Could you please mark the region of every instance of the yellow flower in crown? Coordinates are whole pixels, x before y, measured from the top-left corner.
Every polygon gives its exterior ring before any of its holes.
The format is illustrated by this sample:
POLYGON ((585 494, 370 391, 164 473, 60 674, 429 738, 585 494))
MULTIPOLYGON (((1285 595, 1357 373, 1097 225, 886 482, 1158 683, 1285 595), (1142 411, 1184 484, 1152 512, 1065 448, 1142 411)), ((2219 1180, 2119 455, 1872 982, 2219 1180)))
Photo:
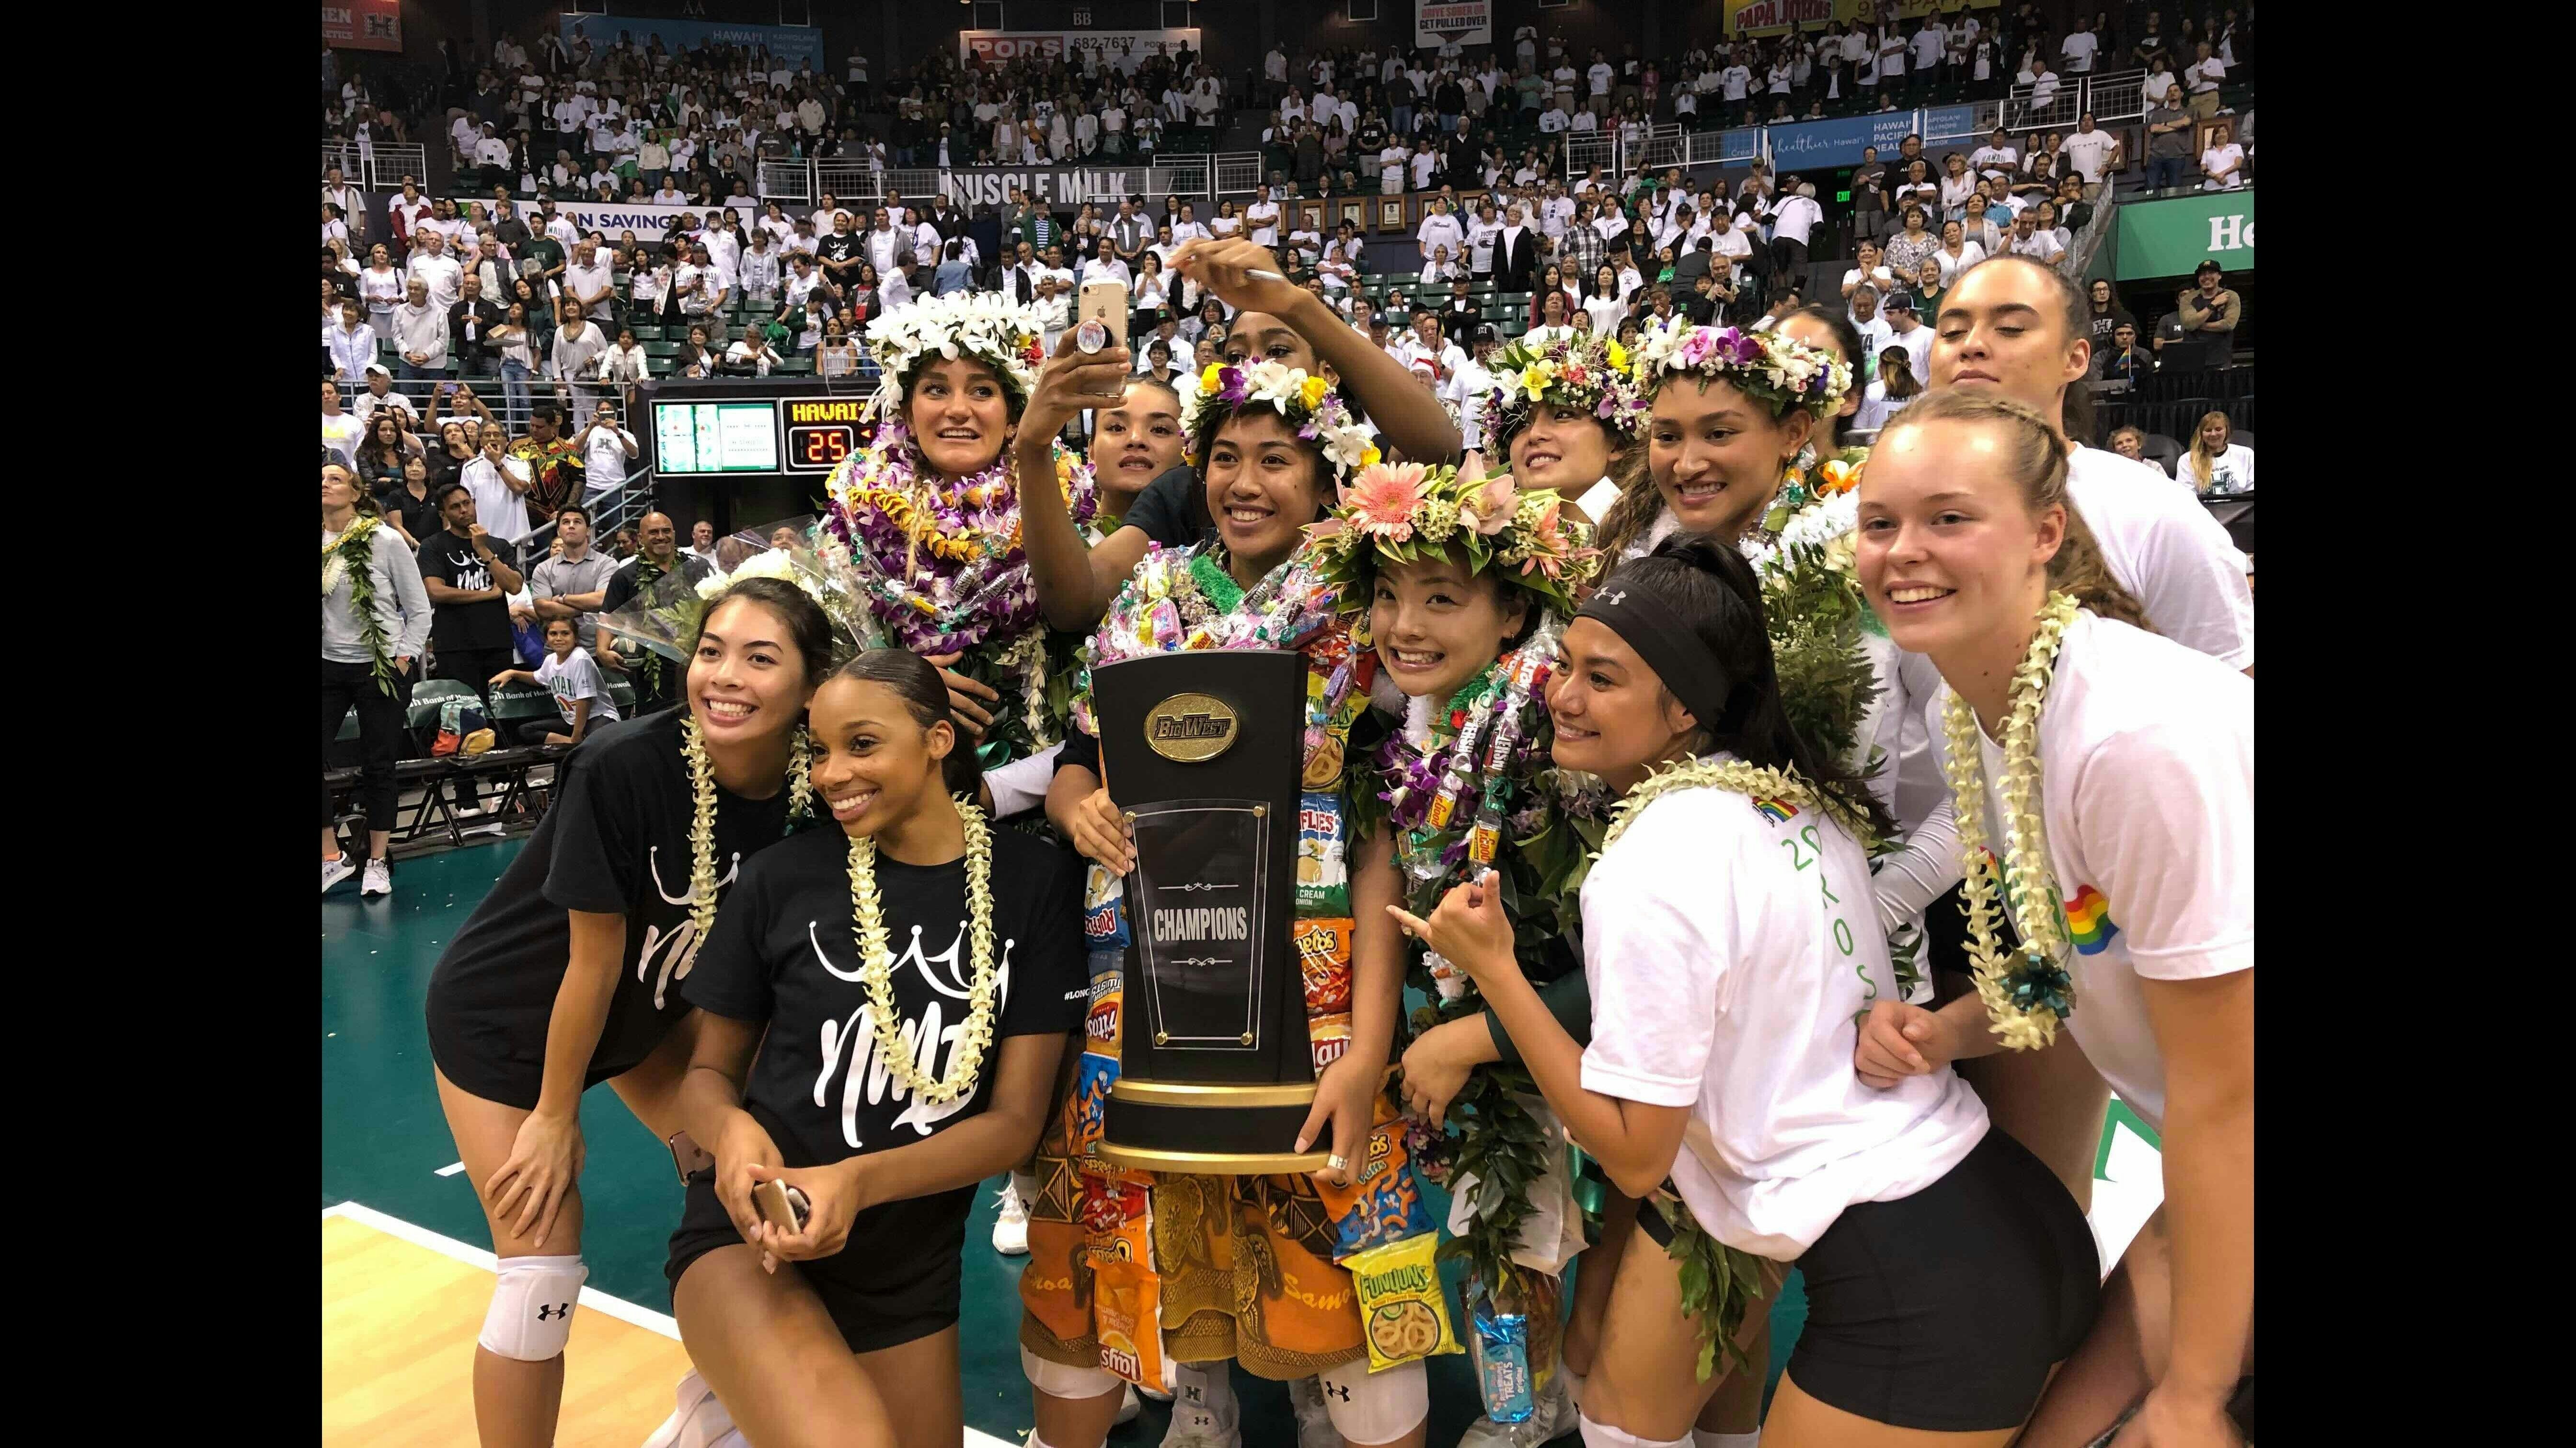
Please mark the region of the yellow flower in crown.
POLYGON ((1361 456, 1361 466, 1364 468, 1376 466, 1382 459, 1382 454, 1379 448, 1372 444, 1365 447, 1361 456))
POLYGON ((1200 376, 1200 389, 1203 393, 1214 394, 1222 388, 1221 364, 1211 363, 1205 368, 1200 376))
POLYGON ((1831 496, 1848 491, 1857 485, 1858 469, 1840 459, 1834 459, 1823 462, 1818 469, 1818 478, 1812 490, 1819 496, 1831 496))
POLYGON ((1319 407, 1330 389, 1330 384, 1321 376, 1309 376, 1301 386, 1301 398, 1304 408, 1310 412, 1319 407))
POLYGON ((1608 343, 1607 354, 1613 367, 1622 372, 1626 371, 1629 365, 1629 356, 1623 345, 1614 339, 1608 343))
POLYGON ((1553 360, 1543 359, 1526 368, 1521 375, 1518 384, 1533 403, 1537 402, 1557 375, 1557 365, 1553 360))

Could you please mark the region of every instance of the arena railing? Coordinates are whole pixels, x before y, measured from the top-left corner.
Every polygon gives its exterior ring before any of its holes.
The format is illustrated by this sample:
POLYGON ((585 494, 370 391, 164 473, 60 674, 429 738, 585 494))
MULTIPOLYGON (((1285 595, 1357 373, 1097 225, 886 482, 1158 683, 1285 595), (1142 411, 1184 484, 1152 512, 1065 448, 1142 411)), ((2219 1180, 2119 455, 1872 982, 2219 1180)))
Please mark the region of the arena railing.
POLYGON ((331 167, 340 167, 347 183, 368 190, 395 190, 404 175, 412 175, 425 187, 430 183, 425 144, 374 142, 362 148, 355 140, 331 139, 323 141, 317 178, 326 174, 331 167))
POLYGON ((1260 152, 1245 153, 1219 153, 1213 156, 1216 195, 1220 197, 1253 194, 1260 190, 1264 179, 1264 158, 1260 152))

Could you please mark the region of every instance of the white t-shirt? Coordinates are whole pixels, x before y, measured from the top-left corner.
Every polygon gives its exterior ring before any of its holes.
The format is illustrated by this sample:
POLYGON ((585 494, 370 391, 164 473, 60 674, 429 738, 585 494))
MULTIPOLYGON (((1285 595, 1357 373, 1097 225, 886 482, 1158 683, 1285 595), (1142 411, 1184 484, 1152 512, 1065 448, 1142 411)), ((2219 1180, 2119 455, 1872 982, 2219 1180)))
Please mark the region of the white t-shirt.
POLYGON ((2201 156, 2201 167, 2207 179, 2202 189, 2237 189, 2245 183, 2242 170, 2243 148, 2233 141, 2223 146, 2211 146, 2201 156), (2218 172, 2231 166, 2236 167, 2223 182, 2216 179, 2218 172))
MULTIPOLYGON (((462 468, 458 478, 470 491, 476 508, 476 520, 493 536, 515 544, 533 531, 524 495, 511 489, 491 462, 479 453, 462 468)), ((529 464, 522 459, 505 455, 501 467, 523 483, 530 480, 529 464)))
POLYGON ((1723 1243, 1778 1261, 1795 1260, 1853 1203, 1903 1198, 1940 1180, 1983 1138, 1989 1121, 1974 1092, 1949 1069, 1907 1078, 1884 1092, 1863 1084, 1852 1068, 1857 1014, 1896 987, 1869 891, 1870 867, 1863 847, 1818 811, 1702 788, 1657 799, 1599 859, 1582 887, 1584 966, 1593 1004, 1593 1028, 1580 1073, 1585 1090, 1692 1112, 1671 1178, 1702 1226, 1723 1243))
POLYGON ((1615 72, 1607 62, 1597 62, 1588 68, 1587 77, 1589 93, 1595 96, 1609 95, 1615 72))
POLYGON ((589 653, 576 647, 567 655, 559 658, 549 652, 534 672, 537 681, 552 693, 567 725, 572 722, 574 702, 584 699, 590 700, 589 716, 584 726, 585 732, 604 723, 616 722, 620 716, 613 699, 589 653))
POLYGON ((1773 219, 1775 237, 1806 245, 1813 227, 1822 221, 1822 212, 1817 202, 1803 195, 1788 198, 1781 203, 1773 219))
POLYGON ((1863 400, 1852 425, 1858 430, 1875 430, 1883 427, 1890 418, 1910 404, 1916 394, 1894 400, 1888 397, 1884 380, 1873 380, 1864 388, 1863 400))
POLYGON ((2253 593, 2245 580, 2243 555, 2191 490, 2177 488, 2156 468, 2098 448, 2076 447, 2071 454, 2068 494, 2090 529, 2114 578, 2139 600, 2156 632, 2239 671, 2255 665, 2253 593))
POLYGON ((1935 332, 1932 327, 1920 324, 1919 318, 1918 323, 1910 332, 1900 332, 1889 322, 1887 335, 1874 345, 1882 348, 1888 345, 1905 346, 1911 355, 1912 367, 1918 385, 1928 387, 1930 383, 1929 358, 1935 332))
POLYGON ((2118 144, 2117 138, 2106 131, 2097 129, 2089 132, 2079 131, 2067 136, 2062 148, 2065 159, 2089 184, 2101 181, 2105 161, 2118 144))
POLYGON ((342 462, 355 472, 355 451, 364 430, 362 418, 346 410, 335 414, 327 414, 322 417, 322 442, 339 456, 342 462))
MULTIPOLYGON (((2154 1127, 2162 1128, 2165 1098, 2165 1068, 2145 1007, 2141 979, 2200 980, 2253 968, 2254 736, 2253 681, 2164 637, 2082 613, 2065 632, 2039 722, 2042 811, 2052 873, 2066 907, 2070 948, 2063 958, 2074 985, 2075 1009, 2066 1022, 2084 1053, 2114 1091, 2154 1127)), ((1999 821, 2002 750, 1982 739, 1988 821, 1999 821)))
MULTIPOLYGON (((2211 494, 2247 492, 2254 489, 2254 451, 2242 443, 2231 443, 2220 455, 2210 459, 2211 494)), ((2197 490, 2198 480, 2192 471, 2189 453, 2177 455, 2173 467, 2174 478, 2197 490)))
POLYGON ((2098 48, 2098 39, 2090 30, 2071 33, 2063 39, 2060 56, 2067 62, 2069 74, 2083 74, 2091 71, 2098 48))

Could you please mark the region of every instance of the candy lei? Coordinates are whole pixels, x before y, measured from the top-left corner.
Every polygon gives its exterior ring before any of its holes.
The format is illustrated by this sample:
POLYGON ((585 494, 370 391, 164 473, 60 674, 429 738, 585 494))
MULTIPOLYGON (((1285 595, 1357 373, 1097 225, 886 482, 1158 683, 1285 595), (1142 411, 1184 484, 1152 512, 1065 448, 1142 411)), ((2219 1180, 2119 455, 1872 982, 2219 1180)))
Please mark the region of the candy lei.
POLYGON ((2065 947, 2059 890, 2050 865, 2045 833, 2037 727, 2063 632, 2079 611, 2072 596, 2054 591, 2041 611, 2027 655, 2013 677, 2002 735, 2004 774, 1999 791, 2007 817, 2003 873, 2022 947, 2008 959, 1995 936, 1995 861, 1987 846, 1984 821, 1985 783, 1979 728, 1973 709, 1952 690, 1945 706, 1946 770, 1954 801, 1955 828, 1964 871, 1963 893, 1976 986, 1997 1035, 2010 1050, 2040 1049, 2052 1043, 2058 1023, 2074 1011, 2072 979, 2061 963, 2065 947))
MULTIPOLYGON (((692 791, 690 906, 695 941, 701 946, 710 936, 717 912, 717 880, 713 834, 717 808, 716 787, 698 721, 693 714, 682 723, 682 752, 690 772, 692 791)), ((809 813, 811 798, 811 747, 808 732, 800 725, 792 743, 786 779, 789 795, 785 833, 793 833, 797 820, 809 813)))
MULTIPOLYGON (((1334 620, 1335 593, 1300 557, 1292 556, 1246 589, 1228 574, 1221 547, 1189 550, 1153 546, 1112 604, 1088 648, 1088 663, 1077 687, 1074 713, 1087 732, 1096 732, 1089 701, 1089 669, 1149 654, 1209 648, 1298 649, 1334 620)), ((1312 759, 1327 724, 1351 688, 1353 671, 1347 659, 1333 671, 1321 721, 1310 707, 1306 736, 1307 756, 1312 759)))
POLYGON ((872 836, 853 836, 849 846, 849 866, 862 975, 873 1025, 878 1057, 893 1078, 923 1103, 943 1104, 971 1097, 977 1088, 982 1058, 991 1042, 998 998, 990 885, 991 837, 980 808, 960 800, 955 802, 964 835, 971 942, 969 1003, 945 1078, 934 1079, 922 1072, 918 1057, 935 1055, 935 1042, 928 1050, 905 1034, 891 985, 892 954, 886 934, 874 865, 877 850, 872 836))
MULTIPOLYGON (((1526 645, 1483 669, 1435 712, 1429 698, 1412 699, 1405 728, 1383 746, 1379 761, 1409 908, 1429 910, 1447 887, 1496 862, 1507 819, 1516 845, 1551 825, 1542 799, 1533 821, 1513 811, 1513 793, 1545 767, 1544 741, 1533 736, 1533 704, 1557 662, 1558 621, 1551 616, 1526 645)), ((1512 1255, 1531 1212, 1530 1189, 1564 1162, 1550 1163, 1542 1130, 1519 1097, 1536 1089, 1526 1069, 1488 1063, 1473 1069, 1445 1112, 1458 1137, 1439 1170, 1452 1179, 1473 1176, 1474 1206, 1457 1241, 1472 1276, 1504 1301, 1530 1301, 1530 1285, 1512 1255)), ((1422 957, 1434 1002, 1417 1014, 1417 1030, 1478 1013, 1474 982, 1427 948, 1422 957)), ((1525 886, 1510 894, 1516 914, 1544 911, 1551 902, 1525 886)), ((1535 940, 1554 934, 1554 922, 1544 919, 1517 934, 1535 940)), ((1570 887, 1554 892, 1571 900, 1570 887)))
POLYGON ((393 670, 388 641, 376 610, 377 592, 371 566, 374 536, 382 524, 378 519, 360 516, 339 537, 323 547, 321 594, 327 598, 344 575, 350 582, 352 607, 362 641, 369 650, 373 676, 384 694, 394 696, 393 670))

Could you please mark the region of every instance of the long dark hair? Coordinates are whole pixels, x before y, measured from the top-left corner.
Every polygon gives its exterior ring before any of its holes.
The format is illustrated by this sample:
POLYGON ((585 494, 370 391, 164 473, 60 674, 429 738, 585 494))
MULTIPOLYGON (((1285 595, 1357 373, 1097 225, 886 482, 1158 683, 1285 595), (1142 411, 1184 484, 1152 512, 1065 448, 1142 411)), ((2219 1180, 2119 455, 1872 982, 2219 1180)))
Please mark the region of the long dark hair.
MULTIPOLYGON (((1855 392, 1860 387, 1865 365, 1864 345, 1857 329, 1846 312, 1830 309, 1820 304, 1808 304, 1793 310, 1778 322, 1783 325, 1792 318, 1806 318, 1826 327, 1832 334, 1838 351, 1852 370, 1855 392)), ((1826 445, 1818 450, 1826 457, 1839 452, 1845 447, 1845 434, 1850 424, 1850 416, 1839 409, 1823 420, 1827 432, 1826 445)))
POLYGON ((761 577, 741 580, 730 585, 707 605, 689 639, 689 653, 694 656, 708 622, 725 602, 738 599, 756 602, 768 608, 787 625, 789 640, 799 655, 809 684, 819 684, 831 671, 835 632, 825 611, 796 584, 785 579, 761 577))
POLYGON ((981 785, 981 771, 970 736, 951 710, 947 686, 939 671, 918 655, 902 648, 877 648, 856 655, 830 676, 834 678, 884 685, 899 697, 914 720, 925 729, 943 722, 950 724, 956 741, 942 762, 943 786, 949 794, 974 801, 981 785))
POLYGON ((1791 770, 1885 836, 1894 832, 1895 823, 1854 772, 1822 752, 1793 725, 1784 708, 1758 581, 1749 562, 1736 550, 1699 535, 1676 534, 1647 555, 1620 567, 1604 587, 1643 588, 1692 624, 1693 635, 1712 655, 1731 684, 1725 713, 1717 720, 1699 720, 1704 737, 1695 753, 1723 749, 1758 766, 1791 770))

